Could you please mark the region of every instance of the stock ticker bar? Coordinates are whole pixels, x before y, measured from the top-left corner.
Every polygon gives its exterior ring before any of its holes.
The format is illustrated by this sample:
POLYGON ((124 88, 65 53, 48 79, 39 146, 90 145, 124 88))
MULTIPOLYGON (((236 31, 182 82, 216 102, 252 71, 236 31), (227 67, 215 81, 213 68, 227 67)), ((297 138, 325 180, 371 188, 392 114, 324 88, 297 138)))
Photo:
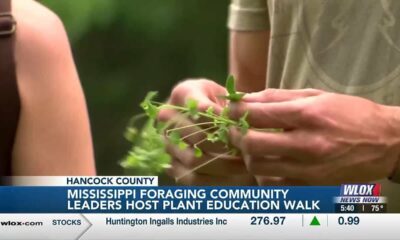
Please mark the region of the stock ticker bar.
POLYGON ((51 239, 158 239, 239 239, 355 239, 397 239, 400 234, 400 214, 388 214, 388 202, 385 196, 381 196, 381 186, 377 184, 348 184, 339 186, 317 187, 186 187, 158 186, 157 177, 100 177, 68 177, 25 179, 17 179, 18 186, 0 186, 0 239, 43 239, 44 235, 51 239))

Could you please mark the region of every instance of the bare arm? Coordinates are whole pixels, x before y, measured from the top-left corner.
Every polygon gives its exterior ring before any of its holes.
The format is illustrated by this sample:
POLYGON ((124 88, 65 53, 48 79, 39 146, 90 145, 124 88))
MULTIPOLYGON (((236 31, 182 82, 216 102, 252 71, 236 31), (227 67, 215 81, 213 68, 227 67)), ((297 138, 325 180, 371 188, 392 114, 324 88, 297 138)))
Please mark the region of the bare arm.
POLYGON ((230 33, 230 38, 229 57, 230 73, 234 75, 237 79, 237 86, 240 91, 247 92, 251 92, 260 91, 265 89, 267 60, 270 31, 232 31, 230 33))
POLYGON ((95 174, 93 150, 89 123, 85 100, 70 49, 69 43, 63 26, 58 17, 41 5, 33 1, 23 1, 13 0, 13 13, 17 20, 18 25, 16 47, 16 55, 18 84, 22 103, 20 120, 13 155, 13 175, 91 175, 95 174))

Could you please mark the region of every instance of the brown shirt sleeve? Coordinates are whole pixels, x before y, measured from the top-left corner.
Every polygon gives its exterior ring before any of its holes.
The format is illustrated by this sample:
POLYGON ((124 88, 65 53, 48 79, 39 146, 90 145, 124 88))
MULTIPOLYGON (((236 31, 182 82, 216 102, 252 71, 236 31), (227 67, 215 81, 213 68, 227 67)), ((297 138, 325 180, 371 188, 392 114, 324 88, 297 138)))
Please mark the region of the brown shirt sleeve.
POLYGON ((268 7, 267 0, 232 0, 229 9, 228 28, 232 30, 241 31, 258 31, 267 30, 270 28, 268 12, 268 7))

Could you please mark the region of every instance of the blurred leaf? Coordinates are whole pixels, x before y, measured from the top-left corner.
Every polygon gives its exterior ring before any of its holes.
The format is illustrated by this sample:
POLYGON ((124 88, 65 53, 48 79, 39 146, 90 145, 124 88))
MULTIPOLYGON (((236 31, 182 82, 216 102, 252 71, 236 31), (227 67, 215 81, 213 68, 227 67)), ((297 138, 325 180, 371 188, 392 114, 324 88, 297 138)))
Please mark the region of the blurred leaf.
POLYGON ((199 147, 195 146, 194 149, 194 154, 196 158, 199 158, 203 156, 203 152, 202 151, 199 147))

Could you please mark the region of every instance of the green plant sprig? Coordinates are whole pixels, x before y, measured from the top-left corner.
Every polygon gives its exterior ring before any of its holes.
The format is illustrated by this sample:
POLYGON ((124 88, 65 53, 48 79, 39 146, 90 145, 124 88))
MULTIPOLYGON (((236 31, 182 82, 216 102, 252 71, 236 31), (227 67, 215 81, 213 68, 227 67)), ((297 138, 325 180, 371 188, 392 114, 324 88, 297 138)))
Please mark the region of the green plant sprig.
MULTIPOLYGON (((229 144, 229 129, 232 127, 239 128, 242 134, 246 134, 250 126, 247 121, 248 113, 246 113, 238 120, 233 120, 229 118, 229 110, 226 106, 221 113, 217 114, 212 107, 203 112, 199 111, 197 102, 192 99, 188 100, 184 106, 178 106, 155 101, 158 92, 149 92, 140 105, 145 113, 137 115, 132 118, 126 131, 125 136, 129 141, 133 143, 133 146, 121 164, 125 168, 133 168, 141 174, 150 175, 158 174, 166 168, 170 167, 171 157, 167 151, 167 141, 177 146, 179 149, 184 150, 190 147, 185 141, 187 138, 201 134, 206 136, 192 146, 195 157, 200 158, 204 155, 199 145, 205 142, 218 143, 223 143, 227 151, 219 155, 196 167, 182 176, 178 177, 177 180, 220 158, 225 155, 237 155, 238 151, 229 144), (157 121, 157 114, 164 109, 171 109, 176 111, 182 117, 196 119, 202 117, 207 121, 184 126, 173 127, 177 119, 171 119, 166 122, 157 121), (147 117, 146 123, 140 131, 134 126, 139 119, 147 117), (184 136, 181 136, 181 131, 189 128, 201 128, 184 136)), ((231 101, 239 101, 244 95, 244 93, 238 93, 235 88, 234 78, 230 75, 226 82, 227 95, 222 97, 231 101)))
POLYGON ((226 82, 225 87, 227 91, 228 95, 224 96, 221 97, 231 101, 232 102, 237 102, 241 100, 245 94, 245 93, 238 92, 236 91, 235 80, 233 76, 231 75, 227 78, 226 82))

